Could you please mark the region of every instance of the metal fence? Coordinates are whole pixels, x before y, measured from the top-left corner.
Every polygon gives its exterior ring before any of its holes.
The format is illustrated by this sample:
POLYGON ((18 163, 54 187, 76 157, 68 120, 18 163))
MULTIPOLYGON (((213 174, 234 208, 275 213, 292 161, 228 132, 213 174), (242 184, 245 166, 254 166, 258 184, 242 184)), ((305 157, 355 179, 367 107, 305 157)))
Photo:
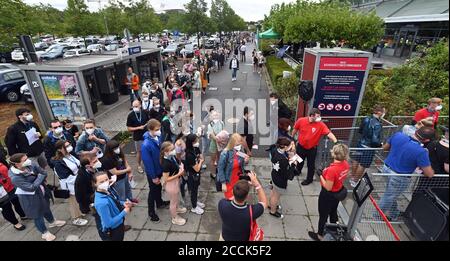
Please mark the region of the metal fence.
POLYGON ((358 225, 358 232, 364 240, 371 235, 375 235, 379 240, 384 241, 404 240, 415 239, 408 233, 403 233, 404 223, 404 218, 403 214, 407 208, 413 197, 417 193, 422 193, 429 188, 449 188, 449 175, 443 174, 437 174, 432 178, 428 178, 420 174, 403 174, 381 173, 370 173, 369 176, 371 181, 374 186, 370 202, 366 203, 360 223, 358 225))

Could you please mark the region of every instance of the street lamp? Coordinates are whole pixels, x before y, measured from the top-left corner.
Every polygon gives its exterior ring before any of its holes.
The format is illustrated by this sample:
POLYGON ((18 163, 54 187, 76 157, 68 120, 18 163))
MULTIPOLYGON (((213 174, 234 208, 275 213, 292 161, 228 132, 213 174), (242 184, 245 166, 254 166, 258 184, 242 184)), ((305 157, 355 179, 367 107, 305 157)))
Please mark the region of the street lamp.
MULTIPOLYGON (((110 36, 109 35, 109 31, 106 18, 105 14, 103 12, 103 16, 106 30, 106 37, 110 36)), ((89 2, 98 2, 99 6, 99 12, 102 12, 102 3, 101 5, 102 0, 86 0, 89 2)))

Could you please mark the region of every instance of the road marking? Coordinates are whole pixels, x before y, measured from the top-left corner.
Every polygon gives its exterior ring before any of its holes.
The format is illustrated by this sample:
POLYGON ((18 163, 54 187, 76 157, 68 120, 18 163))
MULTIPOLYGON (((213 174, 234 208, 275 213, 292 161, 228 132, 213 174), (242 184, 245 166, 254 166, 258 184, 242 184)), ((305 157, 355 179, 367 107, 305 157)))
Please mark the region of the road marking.
POLYGON ((233 91, 240 91, 242 89, 240 88, 232 88, 233 91))
POLYGON ((207 90, 213 91, 217 91, 219 89, 216 87, 211 87, 207 90))

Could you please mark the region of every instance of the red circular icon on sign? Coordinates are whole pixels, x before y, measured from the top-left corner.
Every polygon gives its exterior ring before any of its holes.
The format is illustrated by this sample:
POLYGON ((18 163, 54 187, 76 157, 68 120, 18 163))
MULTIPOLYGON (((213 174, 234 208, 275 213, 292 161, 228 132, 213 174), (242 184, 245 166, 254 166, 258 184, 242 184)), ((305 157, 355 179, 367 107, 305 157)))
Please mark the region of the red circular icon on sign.
POLYGON ((332 111, 334 108, 334 104, 328 104, 327 106, 327 110, 332 111))
POLYGON ((351 109, 351 105, 350 104, 346 104, 345 106, 344 104, 344 110, 346 111, 350 111, 351 109))
POLYGON ((335 106, 335 110, 337 111, 341 111, 343 107, 342 104, 338 104, 335 106))
POLYGON ((326 104, 322 103, 318 105, 318 109, 320 110, 324 110, 325 109, 325 105, 326 104))

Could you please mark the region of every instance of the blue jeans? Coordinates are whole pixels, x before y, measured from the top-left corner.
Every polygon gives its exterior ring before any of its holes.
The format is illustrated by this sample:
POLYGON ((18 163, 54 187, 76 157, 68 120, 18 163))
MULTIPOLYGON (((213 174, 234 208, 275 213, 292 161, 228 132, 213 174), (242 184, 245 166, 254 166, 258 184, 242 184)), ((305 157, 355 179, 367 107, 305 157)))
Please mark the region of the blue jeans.
POLYGON ((128 180, 128 176, 129 175, 125 174, 126 177, 121 180, 118 180, 114 185, 114 187, 116 190, 120 200, 122 201, 126 201, 127 199, 131 200, 133 198, 131 188, 128 180))
POLYGON ((130 99, 131 105, 135 99, 140 99, 139 90, 135 91, 134 90, 130 90, 130 99))
POLYGON ((237 74, 237 69, 233 68, 232 71, 232 78, 236 78, 237 74))
MULTIPOLYGON (((393 220, 397 219, 400 214, 397 203, 397 199, 408 187, 410 183, 410 177, 400 176, 388 176, 387 184, 385 192, 380 200, 379 205, 380 209, 388 216, 393 220), (387 214, 389 211, 389 215, 387 214)), ((395 172, 386 166, 383 166, 383 173, 390 173, 395 174, 395 172)))
POLYGON ((51 211, 49 210, 48 212, 44 213, 44 215, 38 218, 35 218, 34 221, 36 227, 38 231, 42 234, 43 234, 48 231, 45 224, 44 217, 49 223, 53 223, 55 220, 51 211))

